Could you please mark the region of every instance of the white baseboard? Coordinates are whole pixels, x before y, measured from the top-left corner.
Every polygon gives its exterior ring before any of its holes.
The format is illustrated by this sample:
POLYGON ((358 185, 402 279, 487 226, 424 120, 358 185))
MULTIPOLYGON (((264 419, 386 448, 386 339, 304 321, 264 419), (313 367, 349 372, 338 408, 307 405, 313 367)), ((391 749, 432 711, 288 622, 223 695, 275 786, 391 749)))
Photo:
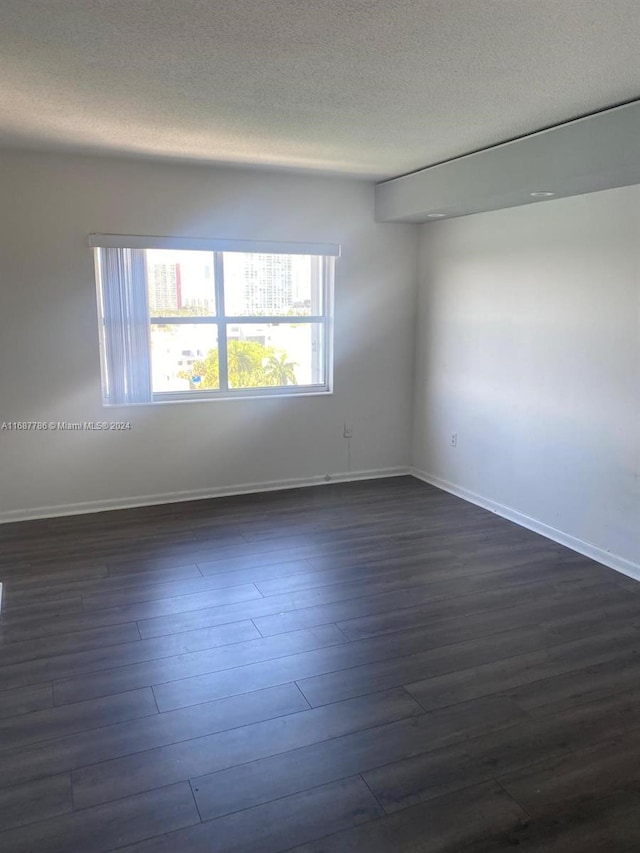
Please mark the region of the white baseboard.
POLYGON ((640 565, 634 562, 605 550, 592 543, 579 539, 518 511, 452 483, 415 468, 399 466, 387 468, 366 470, 283 480, 241 484, 207 489, 181 491, 141 496, 66 504, 8 511, 0 514, 0 524, 29 520, 91 513, 204 499, 308 487, 343 482, 351 482, 409 475, 481 507, 603 564, 627 576, 640 581, 640 565))
POLYGON ((640 565, 603 549, 594 544, 573 536, 509 507, 415 468, 411 468, 410 473, 414 477, 492 512, 504 518, 569 548, 627 576, 640 581, 640 565))
POLYGON ((336 473, 284 480, 240 484, 207 489, 170 492, 158 494, 57 505, 8 511, 0 514, 0 524, 42 518, 57 517, 164 504, 212 498, 332 484, 338 482, 347 482, 409 475, 410 471, 409 467, 391 467, 387 468, 336 473))

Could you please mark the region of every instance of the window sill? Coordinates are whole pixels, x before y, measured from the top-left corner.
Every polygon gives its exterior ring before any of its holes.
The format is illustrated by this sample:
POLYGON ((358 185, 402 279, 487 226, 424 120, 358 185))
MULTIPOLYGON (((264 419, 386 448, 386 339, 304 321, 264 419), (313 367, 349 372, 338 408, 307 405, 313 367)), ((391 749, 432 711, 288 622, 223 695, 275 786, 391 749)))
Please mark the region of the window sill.
POLYGON ((316 390, 292 391, 276 393, 257 393, 253 388, 245 392, 237 392, 227 395, 200 395, 191 397, 175 397, 170 394, 156 395, 152 401, 136 403, 118 403, 114 404, 102 401, 103 408, 114 409, 148 407, 154 407, 160 405, 217 403, 252 400, 289 400, 302 397, 333 396, 333 390, 323 388, 316 390))

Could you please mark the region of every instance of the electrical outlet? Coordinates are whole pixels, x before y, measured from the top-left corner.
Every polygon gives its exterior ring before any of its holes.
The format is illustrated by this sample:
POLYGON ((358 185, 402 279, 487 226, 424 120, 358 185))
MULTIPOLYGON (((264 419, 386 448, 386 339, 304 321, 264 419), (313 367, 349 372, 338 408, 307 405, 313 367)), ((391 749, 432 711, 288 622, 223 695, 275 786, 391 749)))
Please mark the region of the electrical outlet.
POLYGON ((451 439, 450 443, 452 447, 457 447, 458 438, 458 434, 456 433, 452 433, 451 435, 451 439))
POLYGON ((346 438, 351 438, 353 435, 353 426, 345 423, 344 425, 343 436, 346 438))

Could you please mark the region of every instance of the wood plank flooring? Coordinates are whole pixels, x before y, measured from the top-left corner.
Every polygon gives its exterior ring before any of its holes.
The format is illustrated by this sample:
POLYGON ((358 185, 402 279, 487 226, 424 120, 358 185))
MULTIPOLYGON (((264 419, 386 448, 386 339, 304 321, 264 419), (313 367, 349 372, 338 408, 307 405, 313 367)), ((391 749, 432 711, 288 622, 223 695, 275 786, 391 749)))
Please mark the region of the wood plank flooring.
POLYGON ((5 585, 4 611, 0 619, 0 850, 4 853, 280 853, 416 853, 522 851, 553 853, 638 851, 640 835, 640 585, 580 555, 412 478, 405 477, 0 526, 0 579, 5 585))

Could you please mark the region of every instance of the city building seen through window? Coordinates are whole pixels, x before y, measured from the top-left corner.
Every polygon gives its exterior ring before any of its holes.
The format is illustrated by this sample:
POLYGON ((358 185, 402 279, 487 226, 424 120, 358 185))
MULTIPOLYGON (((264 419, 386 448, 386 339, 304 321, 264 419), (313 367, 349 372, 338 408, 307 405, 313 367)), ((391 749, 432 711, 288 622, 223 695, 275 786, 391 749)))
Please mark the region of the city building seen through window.
MULTIPOLYGON (((331 391, 331 302, 334 255, 309 253, 307 243, 299 251, 258 251, 216 250, 184 248, 176 247, 97 246, 96 263, 99 288, 100 322, 104 401, 108 404, 139 403, 202 398, 325 392, 331 391)), ((259 245, 258 249, 279 249, 278 244, 259 245)), ((286 249, 297 248, 296 244, 285 244, 286 249)))

